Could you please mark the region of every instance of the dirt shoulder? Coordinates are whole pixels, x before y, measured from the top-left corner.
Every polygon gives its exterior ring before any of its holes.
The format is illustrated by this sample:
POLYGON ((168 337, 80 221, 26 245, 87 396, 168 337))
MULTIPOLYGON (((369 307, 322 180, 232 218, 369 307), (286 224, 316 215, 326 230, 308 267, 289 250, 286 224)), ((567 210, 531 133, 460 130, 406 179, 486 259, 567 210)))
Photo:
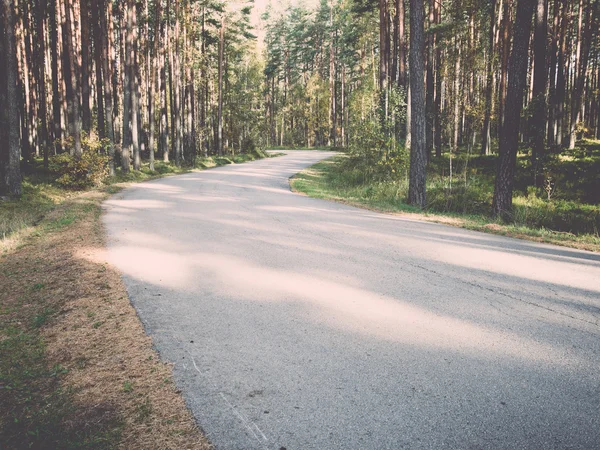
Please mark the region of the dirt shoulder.
POLYGON ((52 212, 25 237, 17 248, 0 257, 0 440, 6 448, 85 448, 202 449, 210 447, 195 423, 172 379, 171 367, 161 362, 130 303, 119 273, 102 259, 104 233, 101 222, 101 203, 111 194, 108 190, 85 193, 67 201, 52 212))

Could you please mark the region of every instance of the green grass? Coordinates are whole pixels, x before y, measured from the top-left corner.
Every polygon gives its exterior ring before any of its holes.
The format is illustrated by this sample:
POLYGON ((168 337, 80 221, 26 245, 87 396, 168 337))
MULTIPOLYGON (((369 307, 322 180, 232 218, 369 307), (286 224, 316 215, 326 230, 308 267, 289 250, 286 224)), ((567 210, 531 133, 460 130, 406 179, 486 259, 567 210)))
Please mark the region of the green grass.
MULTIPOLYGON (((547 200, 547 194, 540 189, 519 190, 519 182, 526 188, 524 169, 519 172, 519 180, 514 200, 513 217, 507 222, 490 217, 494 175, 494 157, 470 157, 467 166, 465 155, 454 159, 455 173, 451 187, 448 175, 448 158, 433 160, 428 169, 428 207, 422 211, 407 204, 408 182, 405 172, 394 178, 368 175, 346 155, 341 155, 317 164, 295 176, 292 180, 293 189, 312 197, 342 202, 383 212, 420 214, 426 220, 444 222, 470 229, 525 238, 600 251, 600 206, 575 200, 575 196, 557 195, 547 200)), ((577 183, 584 192, 593 186, 585 186, 586 179, 562 176, 563 185, 570 184, 573 190, 577 183)), ((586 149, 592 168, 600 158, 600 146, 592 151, 586 149)), ((522 155, 522 167, 527 156, 522 155)), ((590 182, 595 182, 595 177, 589 176, 590 182)))

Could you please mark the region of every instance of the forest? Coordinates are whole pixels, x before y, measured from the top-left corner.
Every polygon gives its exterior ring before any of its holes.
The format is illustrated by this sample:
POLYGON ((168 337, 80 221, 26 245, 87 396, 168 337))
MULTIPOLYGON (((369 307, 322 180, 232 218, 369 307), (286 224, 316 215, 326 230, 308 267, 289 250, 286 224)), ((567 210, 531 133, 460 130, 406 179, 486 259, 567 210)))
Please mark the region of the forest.
MULTIPOLYGON (((274 156, 273 151, 300 149, 320 162, 291 178, 291 189, 322 199, 488 232, 600 252, 600 0, 0 0, 0 442, 11 448, 210 448, 173 380, 171 366, 163 363, 130 301, 120 272, 103 258, 107 238, 102 219, 107 201, 130 183, 274 156)), ((442 266, 469 277, 468 283, 450 290, 484 288, 484 296, 504 295, 498 304, 516 300, 515 318, 525 304, 541 311, 562 314, 551 319, 563 325, 565 317, 593 325, 595 318, 578 320, 593 309, 596 254, 469 234, 469 239, 453 241, 454 229, 412 235, 408 222, 368 213, 406 232, 393 249, 410 254, 406 267, 413 267, 421 244, 433 254, 470 252, 477 265, 442 266), (497 272, 502 285, 515 283, 510 295, 484 280, 479 287, 471 277, 490 278, 491 254, 510 265, 509 252, 524 256, 509 272, 497 272), (538 304, 545 285, 555 303, 538 304), (543 276, 566 279, 540 285, 543 276), (575 286, 589 276, 589 291, 575 286), (522 286, 532 300, 520 299, 522 286), (576 312, 560 313, 570 303, 576 312)), ((282 186, 247 189, 252 182, 274 178, 263 170, 233 180, 247 197, 203 199, 201 194, 187 195, 189 207, 198 209, 185 226, 204 239, 204 205, 229 200, 238 221, 219 217, 220 247, 235 250, 248 242, 261 242, 266 254, 280 244, 251 235, 264 225, 251 222, 258 216, 242 199, 290 193, 286 175, 282 186), (245 229, 231 240, 227 234, 235 222, 245 229)), ((291 219, 335 207, 335 221, 297 221, 312 227, 285 249, 286 258, 299 250, 301 239, 325 238, 342 246, 336 204, 318 208, 263 206, 277 225, 265 228, 276 237, 284 226, 277 213, 291 219)), ((160 271, 179 271, 177 261, 193 239, 178 247, 175 230, 160 225, 130 230, 134 249, 168 246, 160 271)), ((301 247, 334 266, 342 251, 324 251, 311 242, 301 247)), ((141 205, 164 205, 184 190, 149 190, 158 199, 141 205)), ((380 275, 405 270, 404 263, 387 260, 375 269, 380 275)), ((364 245, 386 245, 381 233, 364 232, 364 245)), ((267 272, 283 285, 291 280, 280 266, 267 272)), ((122 221, 126 229, 134 211, 125 206, 122 221)), ((224 280, 234 286, 235 263, 224 280)), ((571 346, 562 327, 557 341, 571 346)), ((188 271, 204 283, 198 266, 188 271)), ((277 159, 258 162, 276 168, 277 159)), ((356 261, 363 263, 364 254, 355 249, 356 261)), ((442 276, 429 267, 426 276, 442 276)), ((427 256, 422 266, 437 262, 427 256)), ((356 285, 369 284, 357 276, 356 285)))
POLYGON ((394 201, 432 210, 515 219, 514 200, 555 202, 534 225, 566 232, 598 234, 600 193, 599 139, 600 135, 600 2, 596 0, 430 0, 322 0, 318 2, 290 2, 285 8, 268 2, 258 24, 251 23, 255 1, 183 0, 2 0, 0 94, 1 190, 13 198, 41 177, 68 189, 99 185, 112 177, 142 170, 152 173, 172 167, 195 167, 204 158, 253 154, 267 148, 332 148, 348 153, 328 177, 331 184, 367 190, 369 196, 392 196, 394 201))

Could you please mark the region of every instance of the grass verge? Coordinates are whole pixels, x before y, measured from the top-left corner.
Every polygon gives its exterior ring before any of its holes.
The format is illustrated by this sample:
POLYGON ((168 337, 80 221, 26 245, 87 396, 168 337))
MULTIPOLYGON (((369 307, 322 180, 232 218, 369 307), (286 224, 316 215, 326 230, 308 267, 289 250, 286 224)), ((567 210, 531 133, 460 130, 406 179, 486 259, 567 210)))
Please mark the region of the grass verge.
MULTIPOLYGON (((478 231, 548 243, 592 251, 600 252, 600 236, 593 234, 576 234, 554 231, 544 228, 536 228, 517 223, 508 224, 481 214, 464 214, 449 212, 444 213, 429 211, 424 212, 402 202, 402 194, 404 189, 392 183, 354 183, 347 180, 339 169, 345 156, 337 156, 312 166, 293 177, 290 181, 293 190, 311 197, 334 201, 380 212, 409 215, 413 218, 455 226, 478 231)), ((521 215, 527 214, 527 207, 518 203, 523 201, 519 199, 516 206, 521 215)))
MULTIPOLYGON (((24 184, 24 197, 19 201, 0 202, 0 368, 0 440, 2 448, 133 448, 148 449, 211 448, 194 421, 172 379, 171 367, 161 362, 130 303, 119 273, 106 262, 103 256, 104 234, 100 218, 102 202, 127 184, 190 171, 158 162, 155 173, 145 170, 115 177, 101 188, 79 193, 60 188, 40 175, 27 177, 24 184)), ((206 168, 252 160, 247 155, 231 158, 209 158, 198 161, 198 167, 206 168)))

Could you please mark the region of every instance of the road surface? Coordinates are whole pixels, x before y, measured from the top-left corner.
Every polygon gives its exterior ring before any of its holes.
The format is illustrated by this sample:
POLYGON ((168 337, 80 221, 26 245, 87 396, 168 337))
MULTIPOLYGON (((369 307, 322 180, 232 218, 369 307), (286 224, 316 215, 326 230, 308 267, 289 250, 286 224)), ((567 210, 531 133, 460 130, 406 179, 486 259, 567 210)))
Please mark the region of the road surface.
POLYGON ((121 270, 132 301, 163 359, 173 363, 176 382, 204 432, 217 449, 321 450, 336 449, 599 449, 600 441, 600 255, 480 233, 363 210, 291 193, 287 178, 331 154, 322 152, 296 151, 282 157, 184 175, 136 185, 106 201, 104 218, 109 236, 109 259, 121 270))

